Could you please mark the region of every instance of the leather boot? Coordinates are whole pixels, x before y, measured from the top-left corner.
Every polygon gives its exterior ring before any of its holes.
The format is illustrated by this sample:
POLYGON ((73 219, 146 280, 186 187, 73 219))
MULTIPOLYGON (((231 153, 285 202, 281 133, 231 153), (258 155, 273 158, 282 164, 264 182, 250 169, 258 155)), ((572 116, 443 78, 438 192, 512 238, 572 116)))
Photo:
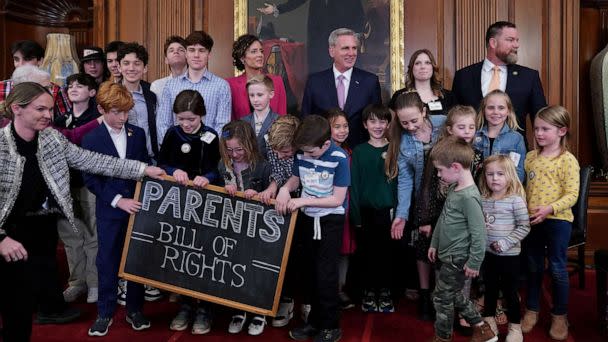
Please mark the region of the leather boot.
POLYGON ((551 325, 549 333, 550 337, 555 340, 566 340, 568 336, 568 323, 566 315, 552 315, 551 325))
POLYGON ((451 342, 452 340, 452 338, 444 339, 436 335, 434 337, 428 340, 428 342, 451 342))
POLYGON ((531 331, 533 329, 537 322, 539 313, 535 311, 529 310, 527 309, 523 317, 521 324, 521 329, 523 333, 527 333, 531 331))
POLYGON ((484 321, 482 326, 473 325, 473 334, 470 340, 472 342, 494 342, 498 340, 497 336, 491 329, 489 325, 484 321))

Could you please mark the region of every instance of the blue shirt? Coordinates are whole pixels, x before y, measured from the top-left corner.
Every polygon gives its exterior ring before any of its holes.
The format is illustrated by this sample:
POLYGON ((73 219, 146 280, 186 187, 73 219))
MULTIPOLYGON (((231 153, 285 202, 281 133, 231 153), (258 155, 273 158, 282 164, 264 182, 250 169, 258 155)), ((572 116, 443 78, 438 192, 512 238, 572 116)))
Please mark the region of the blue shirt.
POLYGON ((524 162, 527 151, 523 136, 518 132, 512 129, 506 124, 504 124, 501 130, 494 140, 492 146, 492 150, 490 150, 490 139, 488 135, 488 129, 486 124, 481 129, 477 131, 473 143, 473 147, 483 153, 484 159, 491 155, 497 154, 508 155, 516 167, 517 173, 520 180, 523 184, 525 177, 524 162))
MULTIPOLYGON (((330 147, 317 159, 310 158, 306 157, 302 154, 297 154, 293 166, 293 175, 299 177, 302 187, 302 198, 324 198, 333 195, 334 187, 348 187, 350 184, 350 168, 347 153, 332 141, 330 147)), ((311 207, 305 207, 301 209, 307 216, 316 217, 325 216, 331 214, 345 214, 345 209, 347 205, 346 195, 344 201, 340 206, 331 208, 311 207)))
POLYGON ((159 100, 159 110, 157 111, 158 141, 162 141, 165 134, 170 127, 176 125, 176 120, 173 110, 173 104, 176 97, 181 91, 189 89, 198 91, 202 96, 205 102, 206 114, 204 121, 205 126, 211 127, 215 131, 221 134, 223 126, 229 122, 231 118, 231 95, 228 83, 223 79, 210 72, 209 70, 205 70, 203 76, 197 83, 189 79, 188 71, 182 75, 169 80, 163 90, 163 95, 159 100))
MULTIPOLYGON (((411 203, 412 191, 418 192, 421 186, 423 176, 425 161, 423 143, 415 138, 407 132, 402 134, 398 162, 398 202, 395 217, 409 220, 409 212, 411 203)), ((439 136, 441 129, 445 123, 446 117, 442 115, 433 115, 429 116, 432 126, 431 145, 435 144, 439 136)))
POLYGON ((152 148, 149 130, 148 117, 148 112, 146 103, 145 99, 141 85, 140 84, 136 91, 131 92, 133 99, 134 103, 134 107, 129 111, 128 116, 128 122, 133 125, 141 128, 144 130, 146 138, 146 146, 149 156, 153 158, 154 154, 152 148))

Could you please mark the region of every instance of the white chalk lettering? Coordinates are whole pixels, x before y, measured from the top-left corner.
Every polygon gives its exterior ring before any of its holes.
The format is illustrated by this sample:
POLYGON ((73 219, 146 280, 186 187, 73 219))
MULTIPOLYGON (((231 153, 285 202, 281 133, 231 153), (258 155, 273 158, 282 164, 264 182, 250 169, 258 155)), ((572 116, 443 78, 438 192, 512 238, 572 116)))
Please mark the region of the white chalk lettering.
POLYGON ((204 225, 211 226, 217 228, 219 224, 218 220, 211 218, 211 215, 215 213, 216 209, 215 204, 222 202, 222 197, 217 195, 208 194, 206 198, 203 216, 202 223, 204 225))
POLYGON ((257 221, 257 217, 258 215, 263 213, 265 208, 261 205, 259 205, 251 203, 246 203, 245 206, 245 210, 249 213, 249 217, 247 231, 247 236, 250 237, 255 237, 255 232, 257 221))
POLYGON ((240 235, 241 229, 241 225, 243 213, 243 208, 244 202, 236 200, 236 209, 233 209, 232 202, 230 198, 225 198, 223 202, 223 206, 221 228, 227 230, 228 223, 230 223, 234 232, 240 235))
POLYGON ((147 181, 144 189, 144 193, 142 203, 142 211, 149 211, 150 201, 155 201, 161 198, 163 194, 163 190, 162 185, 156 182, 152 181, 147 181))
POLYGON ((160 232, 159 236, 156 240, 162 243, 170 243, 172 240, 172 236, 173 228, 171 224, 164 222, 159 222, 160 224, 160 232))
POLYGON ((281 231, 279 225, 284 224, 284 217, 278 214, 276 210, 272 209, 265 212, 264 211, 263 220, 267 227, 260 228, 259 233, 260 238, 265 242, 271 243, 275 242, 279 240, 281 236, 281 231))
POLYGON ((180 188, 173 186, 169 190, 165 196, 157 212, 160 215, 164 215, 169 205, 173 206, 173 217, 177 219, 181 218, 180 194, 180 188))
POLYGON ((239 264, 235 264, 232 269, 234 276, 239 278, 240 282, 241 283, 236 283, 232 278, 230 285, 233 287, 241 287, 243 286, 245 281, 244 278, 244 274, 246 270, 246 265, 239 264), (237 272, 237 268, 241 270, 241 273, 237 272))
POLYGON ((201 222, 199 217, 195 210, 200 207, 203 202, 202 196, 199 192, 194 190, 188 189, 186 193, 186 198, 184 210, 183 220, 188 222, 192 219, 198 224, 202 223, 201 222))

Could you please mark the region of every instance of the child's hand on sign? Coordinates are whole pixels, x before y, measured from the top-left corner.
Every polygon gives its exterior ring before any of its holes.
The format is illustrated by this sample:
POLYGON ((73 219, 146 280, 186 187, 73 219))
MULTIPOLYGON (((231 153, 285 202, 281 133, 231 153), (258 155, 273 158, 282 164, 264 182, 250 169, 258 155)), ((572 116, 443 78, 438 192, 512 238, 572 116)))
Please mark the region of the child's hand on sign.
POLYGON ((206 177, 200 176, 196 176, 193 181, 194 186, 196 186, 202 188, 203 188, 210 183, 208 179, 206 177))
POLYGON ((289 200, 287 204, 287 208, 289 212, 294 212, 300 208, 304 206, 304 199, 302 198, 293 198, 289 200))
POLYGON ((130 214, 134 214, 140 210, 141 208, 141 202, 136 201, 135 199, 126 198, 123 198, 119 199, 116 205, 119 208, 130 214))
POLYGON ((232 196, 235 196, 237 191, 237 186, 233 184, 227 184, 229 185, 225 185, 225 189, 228 194, 232 196))
POLYGON ((258 194, 258 192, 252 189, 247 189, 246 191, 245 189, 244 195, 246 199, 251 199, 258 194))
POLYGON ((173 172, 173 176, 177 182, 183 185, 187 185, 189 181, 188 175, 187 172, 184 171, 179 169, 177 169, 173 172))
POLYGON ((291 200, 291 196, 288 190, 284 188, 281 188, 276 198, 275 207, 278 213, 282 215, 283 215, 287 214, 288 210, 287 206, 289 201, 291 200))

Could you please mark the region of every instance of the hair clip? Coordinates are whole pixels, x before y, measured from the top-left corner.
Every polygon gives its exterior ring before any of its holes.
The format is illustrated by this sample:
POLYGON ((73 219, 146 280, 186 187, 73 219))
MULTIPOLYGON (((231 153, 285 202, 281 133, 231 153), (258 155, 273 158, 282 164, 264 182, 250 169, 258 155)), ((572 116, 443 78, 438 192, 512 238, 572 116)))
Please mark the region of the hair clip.
POLYGON ((222 133, 222 138, 227 139, 229 138, 231 134, 230 130, 223 130, 222 133))

